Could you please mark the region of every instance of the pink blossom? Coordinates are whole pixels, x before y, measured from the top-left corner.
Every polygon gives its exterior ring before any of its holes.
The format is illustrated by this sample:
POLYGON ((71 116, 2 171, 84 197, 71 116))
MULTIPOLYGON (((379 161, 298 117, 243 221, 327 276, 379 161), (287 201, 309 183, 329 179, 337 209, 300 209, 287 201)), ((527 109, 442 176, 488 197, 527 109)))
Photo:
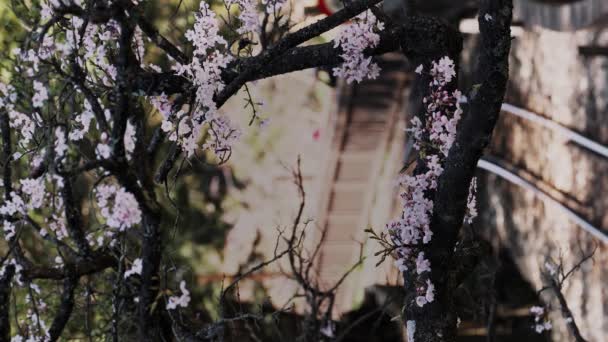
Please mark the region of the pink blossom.
POLYGON ((97 187, 97 203, 101 210, 101 216, 105 219, 108 226, 122 231, 140 223, 141 221, 142 214, 138 204, 134 196, 123 188, 118 188, 113 185, 101 185, 97 187), (113 205, 109 205, 111 201, 113 201, 113 205))
MULTIPOLYGON (((234 59, 227 51, 228 45, 224 38, 219 35, 219 27, 216 16, 205 2, 201 2, 193 29, 186 32, 186 38, 195 46, 194 57, 189 65, 179 67, 178 72, 191 79, 196 87, 196 108, 189 117, 180 117, 176 132, 170 136, 170 139, 178 142, 189 157, 193 155, 198 146, 199 141, 206 135, 207 139, 203 144, 203 149, 210 149, 222 159, 231 149, 232 144, 240 138, 240 132, 227 117, 219 113, 213 98, 215 94, 223 89, 224 85, 221 75, 223 70, 234 59)), ((170 127, 166 123, 165 128, 170 127)))
MULTIPOLYGON (((426 287, 419 287, 419 295, 415 298, 416 305, 421 307, 428 303, 434 301, 434 285, 424 274, 431 271, 431 263, 417 246, 430 243, 433 236, 430 225, 435 203, 429 197, 438 186, 438 181, 444 170, 443 164, 455 140, 458 122, 463 114, 459 104, 463 97, 461 93, 457 91, 451 93, 445 90, 446 85, 454 79, 455 74, 454 63, 447 56, 433 63, 430 75, 434 78, 430 84, 430 94, 423 99, 425 107, 425 118, 415 117, 411 122, 413 126, 407 130, 414 136, 414 148, 425 154, 426 172, 415 175, 402 174, 398 180, 402 190, 400 197, 403 208, 402 213, 398 219, 391 222, 387 225, 387 229, 394 245, 408 248, 408 253, 398 252, 396 264, 401 272, 408 271, 408 265, 415 266, 416 272, 411 275, 413 281, 418 284, 426 282, 426 287)), ((474 195, 470 195, 470 214, 475 215, 474 195)), ((424 66, 420 66, 416 69, 416 73, 422 73, 424 66)), ((476 182, 471 184, 471 191, 474 192, 476 182)))
POLYGON ((438 63, 434 62, 431 70, 431 74, 437 79, 434 81, 439 83, 437 84, 445 84, 450 83, 455 75, 456 75, 454 62, 447 56, 440 59, 438 63))
POLYGON ((236 4, 240 10, 239 18, 242 24, 237 30, 237 33, 241 34, 252 33, 257 33, 260 29, 259 14, 256 8, 257 4, 257 0, 225 0, 226 5, 229 6, 236 4))
POLYGON ((429 260, 424 258, 424 252, 420 252, 416 260, 416 269, 418 274, 421 274, 425 272, 430 272, 431 269, 430 266, 431 265, 429 260))
POLYGON ((333 69, 333 74, 338 77, 345 78, 348 83, 359 82, 366 78, 373 79, 378 77, 380 70, 379 66, 373 61, 371 57, 366 57, 364 53, 365 49, 377 47, 381 37, 373 30, 377 27, 377 18, 368 10, 355 17, 352 23, 344 27, 338 38, 335 41, 334 46, 342 48, 342 54, 343 64, 333 69))

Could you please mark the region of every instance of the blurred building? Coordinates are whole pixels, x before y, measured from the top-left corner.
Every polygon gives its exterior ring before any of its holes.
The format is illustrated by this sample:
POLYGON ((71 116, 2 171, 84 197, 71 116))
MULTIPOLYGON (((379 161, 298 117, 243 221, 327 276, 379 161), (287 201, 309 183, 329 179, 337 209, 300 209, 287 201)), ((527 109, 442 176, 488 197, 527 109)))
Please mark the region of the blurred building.
MULTIPOLYGON (((371 256, 379 249, 362 230, 371 228, 379 232, 397 211, 394 181, 403 162, 406 136, 404 131, 408 114, 406 101, 411 74, 405 71, 405 62, 395 55, 384 59, 384 73, 378 81, 352 86, 330 87, 317 80, 316 71, 308 71, 260 82, 255 88, 271 97, 266 109, 271 121, 267 131, 252 139, 261 146, 253 156, 249 145, 233 160, 251 160, 246 166, 252 185, 242 200, 250 206, 233 219, 236 224, 228 239, 224 270, 233 275, 253 261, 272 257, 275 247, 277 231, 290 226, 298 205, 298 198, 291 171, 299 155, 302 161, 305 188, 310 248, 314 248, 325 230, 325 238, 316 259, 318 281, 326 286, 333 284, 358 261, 360 253, 371 256), (280 98, 272 98, 274 87, 281 87, 280 98)), ((511 58, 511 78, 506 101, 596 142, 608 146, 608 31, 604 21, 608 15, 608 0, 560 1, 515 0, 515 17, 517 37, 513 43, 511 58)), ((497 251, 506 251, 535 290, 543 287, 540 273, 547 258, 563 259, 566 268, 578 262, 580 256, 596 247, 594 262, 587 263, 567 282, 565 293, 576 320, 588 341, 608 341, 608 250, 604 240, 593 235, 557 206, 530 191, 489 172, 479 170, 481 216, 473 228, 485 235, 497 251)), ((496 129, 488 159, 509 170, 601 231, 608 225, 608 158, 570 141, 556 130, 504 112, 496 129)), ((361 303, 365 289, 373 285, 399 285, 400 278, 389 259, 377 267, 378 257, 368 257, 347 279, 341 287, 334 312, 336 318, 361 303)), ((298 286, 286 276, 287 264, 278 262, 249 285, 242 288, 242 298, 254 298, 256 286, 261 284, 275 305, 281 306, 293 296, 298 286)), ((424 1, 424 11, 436 12, 457 23, 472 12, 469 2, 424 1)), ((463 90, 474 62, 476 44, 475 27, 469 27, 463 57, 463 90)), ((553 335, 556 341, 569 341, 564 321, 556 311, 553 335)), ((313 15, 314 2, 308 2, 294 10, 297 15, 313 15)))

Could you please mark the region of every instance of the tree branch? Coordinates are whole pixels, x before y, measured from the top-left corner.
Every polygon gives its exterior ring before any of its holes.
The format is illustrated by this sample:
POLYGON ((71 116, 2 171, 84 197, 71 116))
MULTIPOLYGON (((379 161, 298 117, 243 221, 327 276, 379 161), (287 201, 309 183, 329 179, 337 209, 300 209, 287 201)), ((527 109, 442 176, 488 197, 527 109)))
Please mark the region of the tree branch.
POLYGON ((73 194, 72 180, 71 177, 63 177, 64 186, 61 189, 68 231, 71 237, 75 242, 79 252, 86 256, 91 255, 91 249, 85 235, 81 215, 80 205, 76 203, 73 194))
POLYGON ((438 232, 438 236, 432 240, 440 245, 444 249, 453 250, 449 247, 454 245, 464 216, 469 186, 475 171, 477 163, 482 154, 484 148, 488 145, 495 125, 498 119, 508 80, 508 61, 511 41, 510 26, 512 15, 512 0, 483 0, 480 2, 479 19, 481 46, 478 68, 475 73, 475 88, 470 95, 470 102, 468 110, 458 128, 456 139, 448 155, 435 199, 435 207, 432 225, 441 228, 438 232), (491 21, 484 19, 486 13, 492 17, 491 21))
MULTIPOLYGON (((415 16, 410 18, 400 26, 389 29, 380 33, 380 41, 377 47, 366 51, 366 56, 375 56, 398 50, 403 47, 405 53, 409 58, 439 56, 448 49, 453 50, 458 49, 459 41, 457 33, 439 20, 434 18, 415 16)), ((341 57, 342 50, 333 42, 292 48, 269 63, 263 63, 262 55, 240 59, 230 64, 222 73, 223 82, 227 84, 232 82, 242 74, 239 70, 255 70, 244 81, 249 82, 274 76, 317 67, 338 65, 343 61, 341 57)), ((134 81, 134 91, 140 91, 152 96, 164 93, 168 95, 192 92, 193 85, 187 78, 179 76, 172 72, 164 72, 160 73, 140 71, 134 81)))
MULTIPOLYGON (((377 47, 366 51, 367 56, 374 56, 397 50, 401 47, 406 56, 415 61, 443 56, 448 51, 460 51, 462 41, 458 33, 439 20, 434 18, 416 16, 410 18, 401 26, 390 29, 380 34, 380 41, 377 47)), ((263 63, 263 55, 240 60, 228 66, 224 71, 222 76, 225 83, 233 82, 244 74, 237 71, 243 69, 257 71, 248 74, 247 82, 314 67, 338 65, 342 60, 340 47, 335 47, 333 42, 322 44, 294 48, 269 63, 263 63)), ((171 73, 141 73, 135 81, 134 88, 151 95, 182 93, 189 93, 193 87, 189 80, 171 73)), ((154 179, 158 183, 163 183, 181 153, 181 149, 176 145, 158 169, 154 179)), ((222 102, 217 102, 219 108, 222 102)))
POLYGON ((20 264, 24 267, 21 273, 26 279, 40 279, 61 280, 68 277, 79 277, 98 273, 106 269, 111 268, 116 266, 117 262, 115 257, 108 253, 100 252, 94 254, 89 258, 85 259, 71 260, 65 264, 65 266, 61 268, 33 266, 30 262, 20 264))
POLYGON ((78 278, 70 276, 64 279, 63 292, 62 292, 60 304, 52 324, 48 332, 50 337, 51 342, 57 341, 60 338, 63 331, 70 318, 75 304, 74 299, 75 290, 78 283, 78 278))
MULTIPOLYGON (((432 240, 425 249, 432 266, 430 278, 435 288, 435 300, 421 308, 416 305, 413 299, 416 295, 416 289, 406 283, 407 299, 405 319, 416 322, 415 339, 426 342, 443 341, 453 341, 456 337, 456 317, 452 295, 452 291, 457 284, 450 283, 455 268, 454 263, 454 250, 463 221, 470 184, 475 172, 477 163, 489 141, 499 115, 508 79, 508 61, 511 41, 510 28, 512 13, 512 0, 481 0, 478 14, 481 36, 479 63, 474 78, 477 84, 469 96, 470 102, 465 114, 458 127, 456 137, 444 164, 444 170, 439 178, 437 191, 434 195, 433 215, 431 221, 432 240)), ((404 52, 421 62, 429 60, 418 55, 416 51, 409 52, 405 45, 404 52)), ((445 54, 457 60, 448 49, 445 54)), ((414 47, 425 46, 422 40, 414 47)), ((436 30, 431 28, 428 33, 436 30)))

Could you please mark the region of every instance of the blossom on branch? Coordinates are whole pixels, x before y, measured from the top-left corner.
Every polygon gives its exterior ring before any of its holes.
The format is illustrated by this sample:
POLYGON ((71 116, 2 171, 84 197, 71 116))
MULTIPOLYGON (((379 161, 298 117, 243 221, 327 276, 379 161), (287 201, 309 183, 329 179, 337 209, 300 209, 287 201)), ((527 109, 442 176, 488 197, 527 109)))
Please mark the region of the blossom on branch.
POLYGON ((346 79, 347 83, 360 82, 365 79, 376 79, 379 75, 380 69, 377 63, 373 62, 371 56, 367 58, 363 52, 367 49, 376 47, 380 41, 380 36, 374 31, 383 29, 382 23, 379 23, 371 11, 367 10, 353 19, 353 22, 344 27, 338 38, 335 41, 334 47, 340 47, 342 51, 341 56, 344 62, 340 66, 333 68, 333 75, 346 79))
POLYGON ((173 310, 177 308, 178 306, 181 307, 187 307, 191 299, 190 297, 190 293, 187 289, 185 285, 185 281, 182 280, 180 283, 180 289, 182 294, 179 296, 170 296, 168 300, 168 302, 166 306, 167 310, 173 310))
POLYGON ((257 5, 257 0, 225 0, 225 3, 228 7, 232 5, 238 5, 240 12, 238 17, 241 22, 241 27, 237 28, 237 33, 241 34, 254 33, 258 33, 260 29, 259 13, 256 7, 257 5))
MULTIPOLYGON (((389 223, 387 229, 392 243, 395 247, 396 266, 403 272, 413 269, 410 279, 415 282, 419 293, 415 300, 416 304, 421 307, 434 300, 434 285, 427 274, 431 269, 431 263, 421 249, 432 240, 433 234, 430 226, 434 208, 433 195, 438 185, 438 181, 444 170, 443 165, 455 140, 457 127, 463 112, 460 105, 464 96, 458 91, 450 92, 446 88, 454 79, 456 74, 454 62, 448 56, 433 62, 430 72, 432 79, 429 85, 431 93, 422 100, 425 106, 425 113, 412 119, 412 128, 408 130, 414 135, 414 148, 422 153, 418 161, 424 163, 423 172, 415 175, 402 174, 399 178, 399 184, 403 190, 400 194, 403 211, 399 218, 389 223)), ((476 216, 475 199, 476 181, 471 183, 468 207, 468 216, 464 219, 469 223, 476 216)), ((420 65, 415 71, 420 74, 424 72, 424 68, 420 65)))
POLYGON ((125 279, 133 275, 141 275, 143 266, 141 258, 138 258, 133 261, 132 267, 124 273, 124 277, 125 279))
MULTIPOLYGON (((186 33, 186 38, 192 43, 195 48, 192 62, 187 65, 176 65, 177 75, 182 75, 189 78, 196 87, 196 107, 190 114, 174 119, 179 121, 177 128, 173 137, 179 143, 189 157, 193 155, 198 147, 199 141, 204 137, 208 140, 203 144, 203 148, 211 149, 221 159, 230 154, 231 146, 240 136, 240 130, 234 127, 231 121, 219 112, 214 101, 214 95, 225 87, 221 75, 223 71, 234 58, 227 52, 228 46, 226 41, 219 33, 219 26, 215 14, 206 2, 201 2, 199 11, 196 15, 196 20, 193 28, 186 33)), ((169 125, 163 123, 164 129, 170 129, 169 125)))
POLYGON ((547 314, 544 308, 539 306, 533 306, 530 308, 530 312, 534 317, 534 329, 536 333, 540 334, 544 331, 552 330, 552 323, 547 319, 545 319, 546 314, 547 314))
POLYGON ((119 188, 113 185, 99 185, 96 190, 97 203, 100 209, 102 217, 106 220, 106 224, 110 227, 118 230, 123 231, 141 222, 142 214, 137 201, 134 196, 123 188, 119 188))
POLYGON ((478 214, 477 207, 476 199, 477 189, 477 179, 478 178, 474 177, 471 182, 469 189, 469 193, 467 201, 467 206, 465 214, 464 223, 471 224, 478 214))

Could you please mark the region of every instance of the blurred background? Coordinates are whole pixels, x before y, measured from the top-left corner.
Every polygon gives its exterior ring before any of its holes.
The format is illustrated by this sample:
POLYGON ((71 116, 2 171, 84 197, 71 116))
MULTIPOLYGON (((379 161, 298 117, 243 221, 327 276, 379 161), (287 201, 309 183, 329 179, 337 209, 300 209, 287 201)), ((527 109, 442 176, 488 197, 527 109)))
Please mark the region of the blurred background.
MULTIPOLYGON (((396 178, 409 152, 406 128, 415 108, 409 96, 415 68, 396 53, 377 58, 383 70, 378 79, 351 86, 333 78, 328 70, 308 70, 256 82, 250 88, 256 100, 264 101, 259 116, 265 120, 261 127, 248 127, 227 164, 195 163, 184 168, 170 190, 175 203, 163 203, 173 222, 168 258, 174 260, 193 291, 193 304, 203 322, 218 316, 217 298, 227 282, 260 262, 273 257, 279 232, 292 224, 300 203, 292 172, 300 159, 305 193, 306 245, 320 250, 313 269, 323 287, 330 287, 349 273, 339 288, 332 316, 347 333, 340 336, 344 341, 405 341, 400 315, 400 276, 389 259, 377 266, 379 258, 373 254, 380 249, 364 230, 381 231, 398 210, 396 178)), ((461 341, 570 341, 565 322, 558 311, 552 312, 553 330, 539 334, 533 331, 534 319, 528 308, 541 302, 538 292, 544 285, 541 274, 547 260, 559 260, 567 270, 594 250, 594 259, 584 263, 565 283, 563 291, 580 329, 589 341, 608 341, 608 262, 607 238, 608 217, 608 71, 608 0, 516 0, 509 87, 499 124, 478 172, 480 217, 462 234, 479 240, 485 255, 458 291, 461 341)), ((284 259, 246 277, 239 285, 238 295, 232 298, 234 310, 259 307, 267 311, 293 304, 295 309, 280 316, 281 329, 296 324, 307 307, 296 297, 298 286, 291 278, 284 259)), ((465 47, 460 63, 460 90, 475 88, 470 76, 475 69, 477 40, 476 1, 419 0, 421 12, 441 17, 465 33, 465 47)), ((149 0, 148 14, 164 36, 179 46, 187 46, 183 33, 191 27, 198 0, 149 0)), ((25 34, 25 26, 12 11, 27 11, 29 2, 4 0, 0 1, 0 62, 3 78, 11 78, 7 54, 25 34)), ((293 30, 339 9, 339 1, 293 0, 290 7, 293 30)), ((250 115, 241 95, 234 96, 221 110, 246 128, 250 115)), ((258 340, 283 341, 268 321, 256 334, 258 340)), ((167 58, 150 50, 145 59, 168 70, 167 58)), ((256 340, 245 325, 235 330, 234 341, 256 340)), ((330 41, 336 33, 332 31, 310 43, 330 41)), ((544 302, 555 302, 554 296, 541 296, 544 302)))

